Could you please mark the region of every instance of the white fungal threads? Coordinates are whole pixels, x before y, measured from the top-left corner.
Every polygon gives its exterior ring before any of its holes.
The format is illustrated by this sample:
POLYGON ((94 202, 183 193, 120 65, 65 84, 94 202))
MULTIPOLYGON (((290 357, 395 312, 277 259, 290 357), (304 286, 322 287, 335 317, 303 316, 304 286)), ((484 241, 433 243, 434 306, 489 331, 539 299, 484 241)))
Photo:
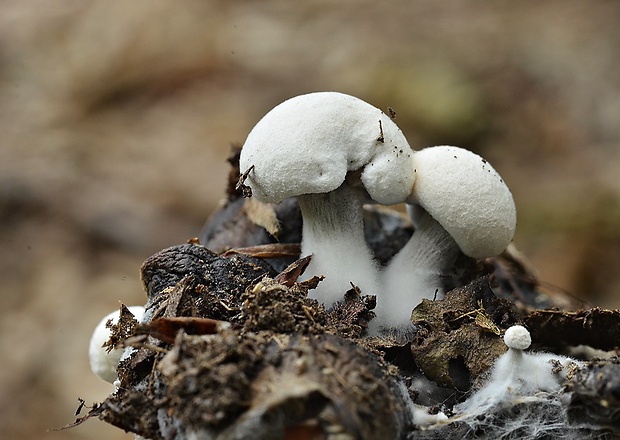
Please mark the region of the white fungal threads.
MULTIPOLYGON (((110 330, 107 326, 107 322, 110 321, 116 325, 120 316, 119 309, 105 316, 96 327, 91 337, 89 345, 89 357, 91 369, 96 375, 106 382, 113 383, 116 381, 117 377, 116 369, 125 349, 121 348, 114 349, 109 352, 102 346, 107 342, 110 337, 110 330)), ((145 308, 141 306, 127 307, 137 320, 140 321, 144 314, 145 308)))
POLYGON ((302 255, 314 255, 303 277, 325 276, 325 280, 309 294, 328 306, 341 299, 353 282, 366 294, 380 294, 379 269, 365 241, 363 233, 362 206, 369 197, 380 204, 393 204, 403 202, 409 195, 414 178, 412 163, 412 151, 401 131, 385 113, 361 100, 341 93, 322 92, 298 96, 281 103, 265 115, 250 132, 241 152, 240 169, 243 175, 247 174, 246 183, 259 201, 277 203, 289 197, 298 197, 303 217, 302 255))
POLYGON ((537 396, 543 400, 546 398, 539 392, 554 393, 560 391, 570 364, 579 362, 568 357, 546 353, 527 353, 523 351, 531 345, 531 337, 529 331, 522 326, 517 325, 507 329, 504 338, 508 351, 497 359, 491 370, 488 380, 484 386, 465 401, 455 407, 457 413, 469 416, 477 414, 483 414, 496 406, 510 406, 516 404, 525 397, 533 399, 537 396))
POLYGON ((570 431, 565 401, 567 395, 563 393, 563 384, 572 365, 580 362, 564 356, 545 353, 528 353, 524 351, 531 345, 531 336, 525 327, 517 325, 506 330, 504 341, 508 347, 508 351, 499 357, 491 369, 486 383, 466 400, 454 407, 454 415, 446 421, 440 421, 436 423, 464 423, 469 426, 472 432, 483 429, 488 438, 514 438, 515 432, 519 438, 566 438, 570 431))

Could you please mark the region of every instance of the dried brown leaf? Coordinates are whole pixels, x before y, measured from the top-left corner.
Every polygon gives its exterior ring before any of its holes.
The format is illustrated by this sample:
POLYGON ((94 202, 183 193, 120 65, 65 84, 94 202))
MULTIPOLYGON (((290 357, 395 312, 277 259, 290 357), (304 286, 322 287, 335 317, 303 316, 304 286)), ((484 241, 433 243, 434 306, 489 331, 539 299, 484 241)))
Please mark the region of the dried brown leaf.
POLYGON ((241 254, 256 258, 270 258, 293 257, 298 257, 301 251, 300 249, 300 245, 296 243, 275 243, 273 244, 268 244, 230 249, 223 253, 224 258, 235 254, 241 254))
POLYGON ((279 274, 275 279, 275 281, 288 287, 292 286, 304 272, 311 260, 312 255, 299 259, 290 265, 279 274))
POLYGON ((280 224, 274 209, 274 205, 260 202, 253 198, 249 198, 245 200, 243 208, 245 213, 252 223, 263 228, 271 235, 277 238, 280 231, 280 224))
POLYGON ((207 318, 183 317, 172 317, 168 318, 159 318, 145 324, 140 325, 135 329, 135 334, 147 334, 167 343, 173 343, 180 329, 186 333, 192 335, 199 335, 214 334, 224 327, 230 324, 226 322, 207 318))

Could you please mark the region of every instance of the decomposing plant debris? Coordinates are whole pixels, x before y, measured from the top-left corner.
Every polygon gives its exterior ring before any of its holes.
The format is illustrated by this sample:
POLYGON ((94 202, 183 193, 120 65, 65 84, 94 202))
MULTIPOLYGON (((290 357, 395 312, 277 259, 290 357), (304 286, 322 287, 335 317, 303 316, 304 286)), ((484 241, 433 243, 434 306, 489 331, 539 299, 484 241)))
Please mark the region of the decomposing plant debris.
POLYGON ((464 287, 448 292, 442 301, 433 301, 425 300, 413 310, 412 321, 419 327, 411 346, 415 361, 426 377, 442 386, 467 391, 478 376, 488 370, 498 356, 507 349, 499 336, 500 328, 505 329, 515 322, 517 318, 508 301, 499 299, 494 294, 489 285, 489 280, 485 277, 477 280, 464 287))
MULTIPOLYGON (((139 323, 123 309, 119 323, 114 328, 108 345, 129 347, 118 367, 118 389, 70 427, 94 417, 148 439, 374 439, 521 438, 588 437, 613 438, 620 430, 620 362, 613 351, 606 360, 581 359, 572 364, 560 391, 538 393, 535 398, 505 399, 502 407, 489 407, 485 415, 464 413, 460 409, 468 397, 483 387, 496 361, 507 349, 503 339, 505 330, 518 323, 526 326, 536 349, 560 353, 579 343, 603 350, 615 350, 619 344, 620 312, 598 309, 567 311, 547 307, 576 303, 560 296, 552 297, 540 289, 532 272, 512 250, 480 262, 460 254, 446 282, 450 289, 442 299, 425 299, 411 311, 412 328, 397 337, 388 333, 369 337, 367 332, 380 292, 364 292, 353 283, 330 309, 308 296, 322 281, 319 276, 304 280, 302 275, 313 256, 299 259, 302 223, 296 199, 259 208, 268 221, 251 220, 246 202, 230 188, 226 205, 206 225, 199 240, 165 249, 144 261, 141 272, 146 298, 146 317, 139 323), (265 229, 278 224, 278 241, 265 229)), ((410 238, 413 228, 403 215, 380 207, 364 207, 365 240, 380 264, 386 264, 410 238)), ((565 366, 549 364, 549 368, 560 370, 565 366)))
POLYGON ((138 322, 135 317, 127 307, 123 303, 120 308, 120 318, 116 324, 112 324, 111 319, 106 325, 111 331, 109 340, 105 342, 103 346, 109 351, 118 348, 124 340, 133 335, 138 322))
POLYGON ((142 281, 150 301, 162 301, 156 297, 165 289, 174 287, 178 282, 187 277, 195 278, 195 286, 204 286, 206 295, 213 295, 224 301, 231 301, 238 300, 249 284, 265 275, 275 276, 277 274, 269 264, 263 260, 250 257, 241 254, 233 255, 228 258, 217 255, 206 248, 196 244, 185 244, 166 249, 154 255, 145 261, 141 269, 142 281))
POLYGON ((111 424, 153 439, 180 438, 256 439, 289 438, 286 434, 319 426, 322 433, 338 434, 343 438, 399 438, 407 427, 407 410, 403 393, 390 367, 374 355, 351 341, 332 335, 289 335, 270 332, 244 333, 224 329, 213 335, 191 336, 181 332, 168 352, 157 354, 151 375, 132 387, 122 387, 96 410, 99 417, 111 424), (141 411, 142 405, 149 405, 148 409, 141 411))
POLYGON ((345 292, 343 300, 336 303, 329 312, 328 319, 330 329, 337 334, 347 338, 356 339, 361 337, 368 326, 369 321, 375 316, 373 310, 376 304, 376 296, 362 296, 357 286, 352 285, 350 290, 345 292))
POLYGON ((617 430, 620 423, 620 359, 616 357, 612 359, 595 361, 590 363, 584 368, 577 370, 567 385, 572 392, 571 400, 568 411, 571 418, 580 423, 593 423, 601 425, 610 430, 617 430))
POLYGON ((269 278, 265 278, 244 293, 241 299, 244 303, 243 310, 244 330, 254 332, 265 330, 269 330, 276 333, 288 333, 303 334, 312 333, 317 334, 324 333, 324 328, 327 322, 327 314, 323 306, 316 301, 307 297, 308 287, 301 283, 295 283, 289 287, 269 278))
POLYGON ((534 341, 547 347, 555 349, 568 346, 586 345, 595 348, 605 350, 614 350, 620 348, 620 310, 606 310, 599 307, 575 312, 568 312, 557 310, 537 310, 530 313, 524 321, 536 334, 534 341))

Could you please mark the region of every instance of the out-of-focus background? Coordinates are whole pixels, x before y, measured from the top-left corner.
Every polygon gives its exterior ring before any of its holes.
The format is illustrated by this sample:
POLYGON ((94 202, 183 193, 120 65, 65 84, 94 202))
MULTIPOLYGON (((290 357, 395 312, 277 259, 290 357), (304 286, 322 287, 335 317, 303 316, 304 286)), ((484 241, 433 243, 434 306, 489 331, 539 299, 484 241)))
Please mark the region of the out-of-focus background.
POLYGON ((133 437, 94 419, 69 431, 46 432, 71 422, 80 397, 90 403, 103 400, 112 388, 90 373, 87 357, 89 335, 100 318, 123 302, 130 305, 144 304, 138 269, 143 260, 155 252, 193 237, 222 198, 228 169, 225 160, 231 143, 240 143, 262 115, 288 97, 312 91, 333 90, 353 94, 381 108, 393 107, 397 121, 414 148, 449 143, 472 149, 489 160, 512 189, 520 216, 515 244, 530 259, 541 280, 597 305, 620 308, 620 7, 620 2, 565 0, 543 2, 433 1, 202 1, 79 1, 29 2, 2 0, 0 19, 0 379, 0 439, 128 439, 133 437))

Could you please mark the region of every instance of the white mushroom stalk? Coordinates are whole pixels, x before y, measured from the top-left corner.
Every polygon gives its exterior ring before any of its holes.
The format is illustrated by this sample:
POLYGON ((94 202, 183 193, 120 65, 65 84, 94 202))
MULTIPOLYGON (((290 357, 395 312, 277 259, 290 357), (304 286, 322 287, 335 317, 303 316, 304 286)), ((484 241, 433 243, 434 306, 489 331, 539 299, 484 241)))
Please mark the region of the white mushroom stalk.
POLYGON ((376 312, 377 316, 372 326, 375 332, 386 327, 400 327, 409 325, 411 310, 424 298, 441 298, 444 292, 444 281, 451 273, 454 263, 460 252, 473 258, 485 258, 499 254, 507 247, 513 238, 516 225, 516 209, 511 193, 499 175, 485 159, 465 149, 448 146, 436 146, 415 152, 413 159, 416 178, 408 201, 413 207, 413 218, 416 229, 411 239, 386 267, 383 274, 383 294, 378 300, 376 312))
POLYGON ((240 169, 254 197, 263 202, 278 203, 289 197, 298 197, 303 218, 302 255, 314 255, 304 277, 323 275, 326 279, 310 294, 328 306, 340 299, 353 282, 366 294, 378 294, 380 288, 378 268, 364 240, 362 216, 362 204, 368 197, 382 204, 400 203, 408 197, 414 179, 411 150, 401 131, 385 113, 360 99, 336 92, 321 92, 294 97, 278 105, 264 116, 251 131, 243 147, 240 158, 240 169))
POLYGON ((377 298, 376 318, 371 321, 370 329, 372 333, 378 333, 383 329, 405 327, 409 325, 410 316, 413 309, 423 298, 440 298, 445 292, 445 280, 451 272, 455 261, 460 253, 459 247, 447 231, 425 211, 421 211, 416 226, 415 232, 409 241, 390 262, 384 271, 383 276, 384 281, 382 295, 377 298))
POLYGON ((310 294, 329 306, 343 294, 350 286, 350 281, 368 293, 378 293, 379 286, 378 267, 365 241, 363 230, 363 221, 360 208, 367 196, 364 190, 345 184, 335 190, 325 194, 306 195, 298 198, 303 218, 302 241, 302 251, 304 255, 313 254, 310 266, 307 270, 306 276, 320 275, 326 278, 319 284, 320 290, 310 294))

